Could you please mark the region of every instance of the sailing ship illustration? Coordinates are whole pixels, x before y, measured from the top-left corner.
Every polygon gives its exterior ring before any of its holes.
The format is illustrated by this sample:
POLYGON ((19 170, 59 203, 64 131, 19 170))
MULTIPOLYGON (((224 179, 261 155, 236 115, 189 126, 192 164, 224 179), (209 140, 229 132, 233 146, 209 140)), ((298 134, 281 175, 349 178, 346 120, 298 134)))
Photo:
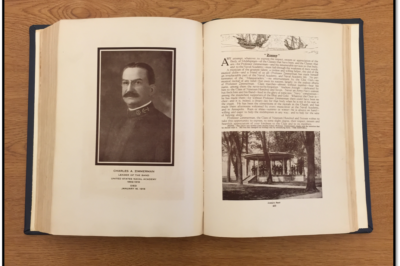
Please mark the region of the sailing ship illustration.
POLYGON ((304 44, 299 36, 297 39, 295 36, 290 36, 284 40, 284 44, 287 48, 289 50, 295 50, 305 48, 307 47, 307 44, 304 44))
POLYGON ((256 47, 260 47, 267 42, 270 36, 271 35, 261 34, 255 34, 257 35, 255 39, 256 40, 252 40, 251 34, 238 34, 238 36, 233 36, 238 40, 238 44, 242 47, 246 49, 253 49, 256 47))

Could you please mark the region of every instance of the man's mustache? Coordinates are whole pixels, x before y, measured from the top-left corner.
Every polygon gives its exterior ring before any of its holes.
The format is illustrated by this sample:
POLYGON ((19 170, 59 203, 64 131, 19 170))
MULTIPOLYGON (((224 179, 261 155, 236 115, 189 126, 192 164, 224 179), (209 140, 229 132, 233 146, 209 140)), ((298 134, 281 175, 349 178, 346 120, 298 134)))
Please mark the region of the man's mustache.
POLYGON ((139 94, 137 92, 130 91, 126 92, 123 96, 124 97, 139 97, 139 94))

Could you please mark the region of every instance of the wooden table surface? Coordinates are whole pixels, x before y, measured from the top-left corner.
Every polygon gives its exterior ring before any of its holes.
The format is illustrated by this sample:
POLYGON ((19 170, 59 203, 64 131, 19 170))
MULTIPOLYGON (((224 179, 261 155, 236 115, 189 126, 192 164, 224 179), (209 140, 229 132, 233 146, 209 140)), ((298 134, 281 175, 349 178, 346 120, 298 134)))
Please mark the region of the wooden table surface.
POLYGON ((223 0, 182 1, 174 0, 87 0, 5 0, 5 19, 4 32, 5 40, 5 107, 5 167, 4 185, 5 231, 5 262, 9 265, 267 265, 393 265, 393 5, 392 1, 365 0, 361 1, 330 1, 245 0, 241 1, 223 0), (205 236, 173 239, 161 238, 116 238, 96 237, 28 236, 23 234, 24 218, 28 76, 29 26, 35 24, 52 24, 61 19, 108 17, 124 17, 128 16, 161 16, 187 18, 199 21, 206 21, 216 18, 251 17, 256 18, 360 18, 364 21, 365 63, 370 177, 374 231, 370 234, 306 236, 250 239, 238 239, 216 238, 205 236))

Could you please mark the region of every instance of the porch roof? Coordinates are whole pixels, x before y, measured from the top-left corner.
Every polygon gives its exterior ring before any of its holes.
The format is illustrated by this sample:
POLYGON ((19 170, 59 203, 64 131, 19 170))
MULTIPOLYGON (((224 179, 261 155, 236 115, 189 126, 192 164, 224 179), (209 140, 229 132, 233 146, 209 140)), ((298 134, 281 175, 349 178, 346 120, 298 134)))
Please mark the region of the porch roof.
MULTIPOLYGON (((270 159, 273 160, 289 159, 294 158, 294 155, 289 153, 283 152, 270 152, 269 155, 270 159)), ((246 154, 242 156, 246 159, 253 160, 264 160, 265 158, 263 153, 255 153, 253 154, 246 154)))

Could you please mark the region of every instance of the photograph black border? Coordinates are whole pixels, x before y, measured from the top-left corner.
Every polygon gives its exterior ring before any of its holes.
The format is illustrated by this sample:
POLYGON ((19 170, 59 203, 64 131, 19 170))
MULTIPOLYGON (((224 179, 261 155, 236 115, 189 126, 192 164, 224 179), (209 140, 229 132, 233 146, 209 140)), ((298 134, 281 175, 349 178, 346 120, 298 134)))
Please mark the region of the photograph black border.
POLYGON ((176 96, 175 98, 176 90, 175 92, 176 76, 176 48, 164 47, 98 47, 97 52, 97 82, 96 115, 96 144, 95 161, 95 165, 110 166, 174 166, 175 144, 175 108, 176 102, 175 103, 176 96), (173 51, 173 62, 172 75, 173 79, 172 86, 172 97, 173 101, 172 112, 172 128, 171 149, 171 153, 172 159, 170 163, 163 163, 165 164, 157 163, 147 163, 145 164, 141 162, 136 163, 132 162, 122 163, 107 163, 98 161, 99 151, 99 116, 100 108, 99 110, 100 92, 100 52, 104 50, 125 50, 123 49, 130 50, 140 49, 145 50, 160 50, 173 51))

